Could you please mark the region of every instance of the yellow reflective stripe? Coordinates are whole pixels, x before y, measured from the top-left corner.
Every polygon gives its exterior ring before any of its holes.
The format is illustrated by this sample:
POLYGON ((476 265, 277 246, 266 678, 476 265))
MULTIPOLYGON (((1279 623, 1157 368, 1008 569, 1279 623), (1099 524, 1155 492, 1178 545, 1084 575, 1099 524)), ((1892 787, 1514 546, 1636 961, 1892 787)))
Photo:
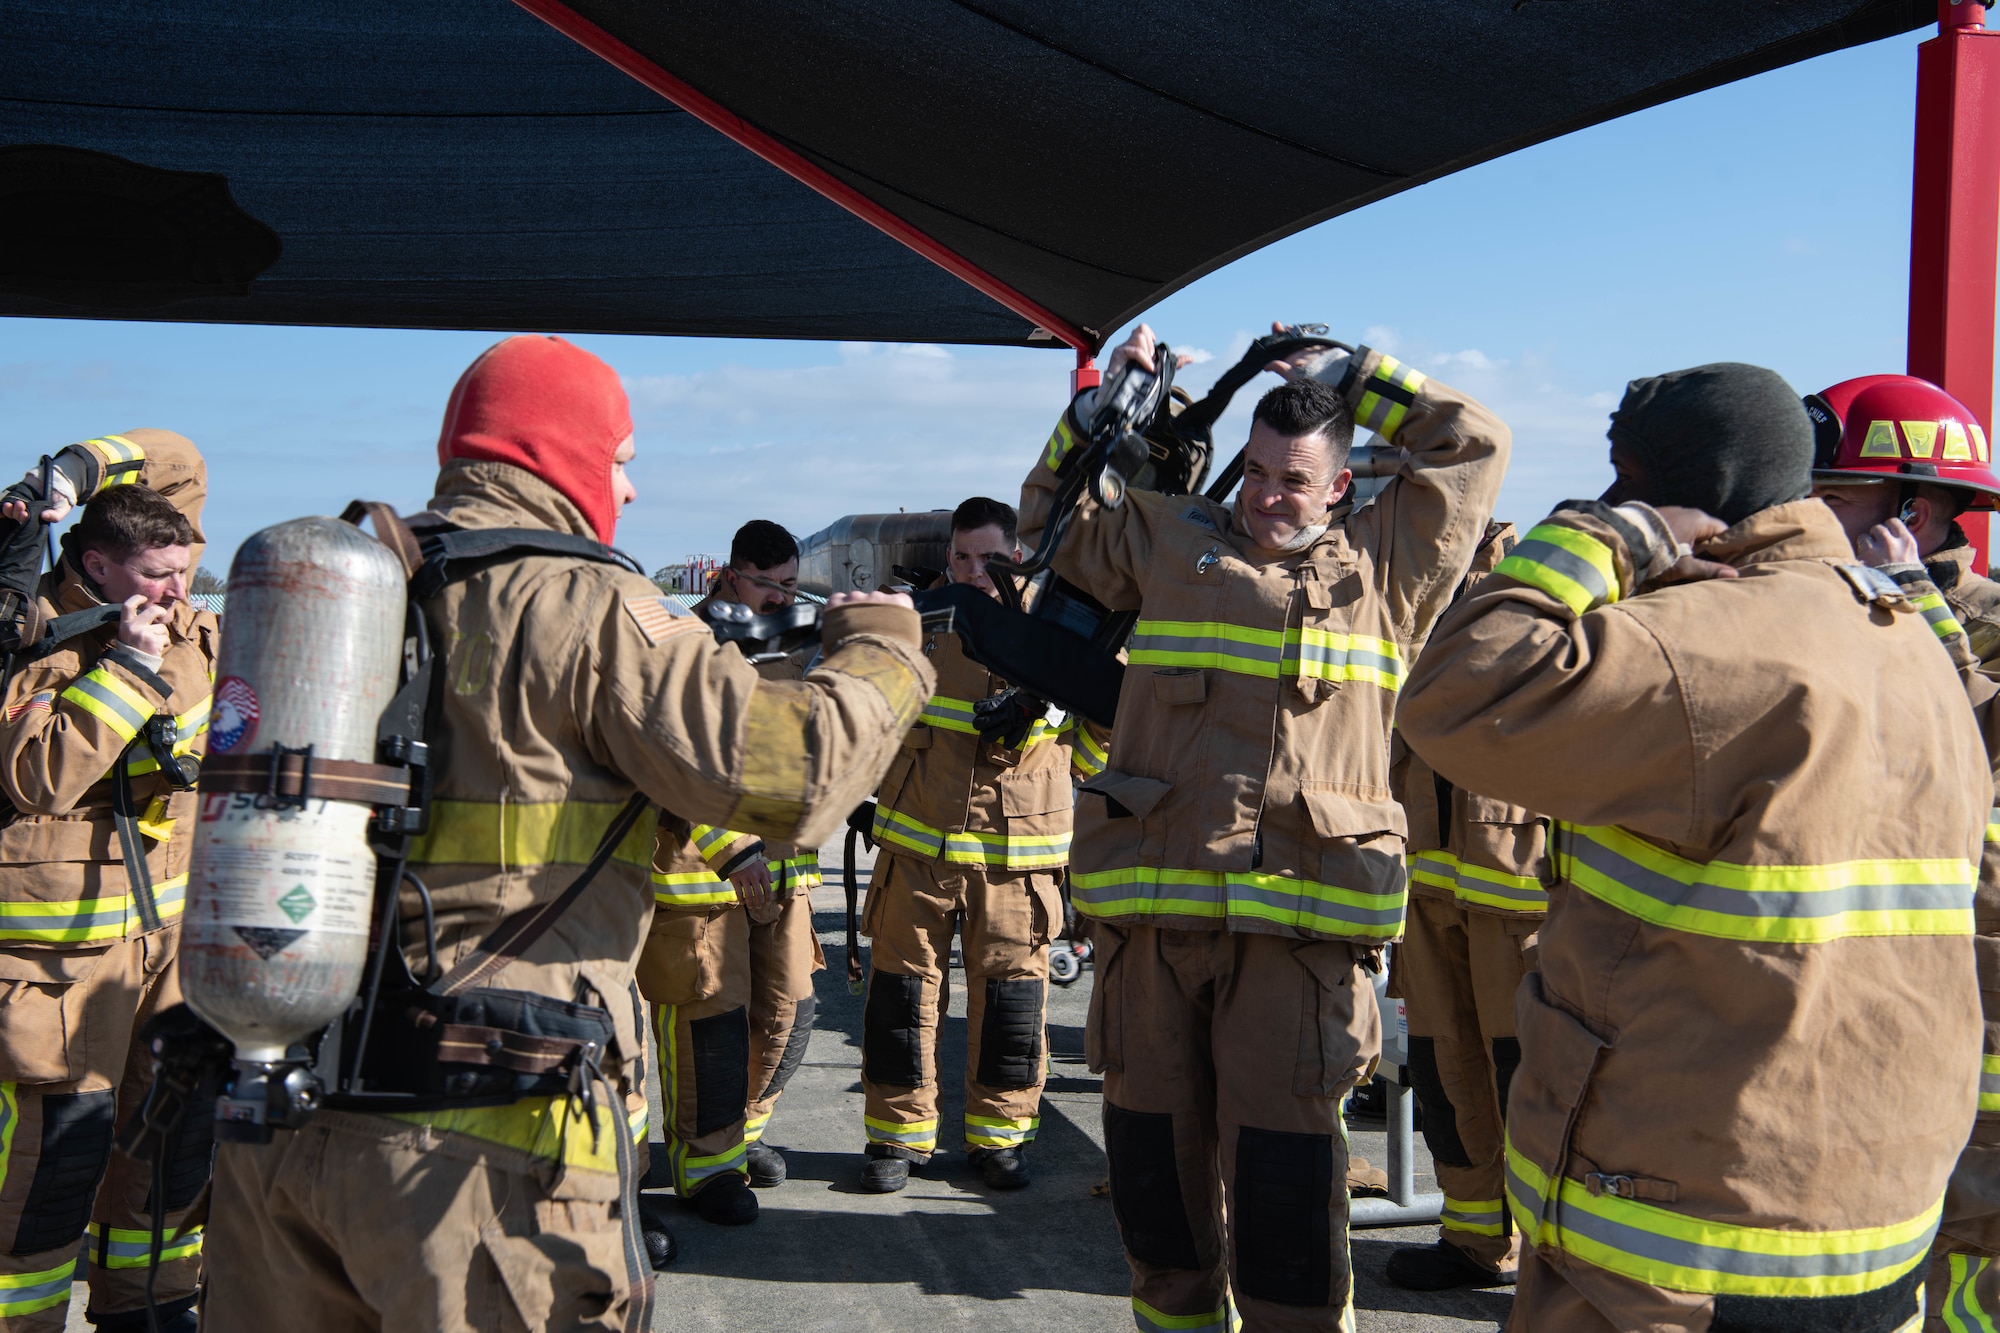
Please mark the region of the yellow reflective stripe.
POLYGON ((1979 1085, 1978 1111, 1982 1113, 2000 1113, 2000 1055, 1984 1054, 1981 1061, 1981 1073, 1979 1085))
POLYGON ((935 1118, 901 1124, 864 1115, 864 1123, 867 1141, 871 1143, 893 1144, 920 1151, 934 1151, 939 1121, 935 1118))
POLYGON ((1581 1261, 1642 1283, 1688 1293, 1777 1297, 1823 1297, 1861 1294, 1889 1285, 1925 1259, 1942 1213, 1942 1196, 1916 1217, 1881 1227, 1818 1231, 1738 1226, 1671 1211, 1656 1205, 1606 1194, 1593 1196, 1577 1180, 1561 1179, 1559 1199, 1551 1199, 1548 1175, 1508 1142, 1506 1154, 1508 1197, 1525 1244, 1550 1245, 1581 1261))
POLYGON ((920 722, 935 728, 976 735, 978 730, 973 721, 974 702, 937 695, 931 695, 919 715, 920 722))
POLYGON ((83 442, 85 446, 98 455, 103 464, 101 478, 97 493, 116 485, 136 482, 142 470, 145 454, 143 447, 121 435, 112 435, 83 442))
POLYGON ((60 697, 103 721, 126 742, 133 740, 155 713, 154 705, 136 690, 119 679, 105 666, 100 666, 75 680, 60 697))
POLYGON ((1954 1252, 1948 1255, 1948 1283, 1942 1314, 1945 1327, 1952 1333, 2000 1333, 1995 1321, 1996 1311, 1989 1311, 1979 1301, 1976 1288, 1979 1277, 1992 1262, 1990 1257, 1954 1252))
POLYGON ((1652 924, 1706 936, 1758 942, 1813 943, 1864 936, 1970 935, 1973 931, 1972 890, 1976 872, 1971 863, 1950 858, 1868 859, 1819 865, 1751 866, 1718 861, 1704 864, 1673 855, 1619 828, 1565 825, 1561 863, 1568 881, 1594 897, 1652 924))
MULTIPOLYGON (((151 1230, 115 1228, 92 1222, 87 1229, 88 1255, 93 1266, 106 1269, 142 1268, 150 1266, 151 1230)), ((164 1235, 160 1259, 162 1263, 192 1257, 202 1252, 203 1230, 195 1226, 176 1238, 170 1228, 164 1235)))
POLYGON ((20 1119, 16 1081, 0 1081, 0 1186, 4 1186, 11 1164, 11 1153, 14 1136, 20 1119))
POLYGON ((808 890, 821 885, 823 880, 816 853, 807 853, 778 861, 773 868, 774 883, 780 886, 789 886, 793 891, 808 890))
POLYGON ((1940 639, 1947 639, 1964 633, 1961 625, 1955 618, 1942 595, 1936 592, 1927 592, 1912 598, 1911 603, 1920 613, 1940 639))
POLYGON ((455 1108, 424 1112, 389 1113, 385 1118, 414 1125, 428 1125, 433 1131, 455 1133, 521 1151, 548 1161, 560 1161, 568 1166, 615 1174, 618 1170, 617 1129, 624 1127, 608 1106, 594 1106, 587 1121, 580 1103, 566 1096, 526 1098, 506 1106, 455 1108), (592 1122, 598 1127, 593 1137, 592 1122))
POLYGON ((1071 833, 1036 835, 974 831, 947 832, 877 803, 873 831, 875 841, 955 864, 998 866, 1019 871, 1066 864, 1072 839, 1071 833))
MULTIPOLYGON (((77 943, 122 938, 139 922, 135 902, 131 892, 94 899, 46 902, 30 901, 0 902, 0 942, 77 943)), ((184 873, 154 884, 153 895, 162 922, 179 917, 185 911, 188 875, 184 873)))
POLYGON ((1402 890, 1381 894, 1357 891, 1298 878, 1255 872, 1222 872, 1138 866, 1098 872, 1071 874, 1072 899, 1079 912, 1101 918, 1180 916, 1232 921, 1255 920, 1344 937, 1392 939, 1401 932, 1407 893, 1402 890))
POLYGON ((641 1106, 636 1109, 628 1111, 627 1122, 629 1132, 634 1143, 643 1143, 646 1137, 649 1120, 649 1107, 641 1106))
POLYGON ((1989 813, 1989 818, 1986 828, 1985 841, 1989 843, 2000 842, 2000 807, 1995 807, 1989 813))
POLYGON ((1354 413, 1357 427, 1370 430, 1393 442, 1395 434, 1403 422, 1416 393, 1427 380, 1423 374, 1385 354, 1365 384, 1354 413))
POLYGON ((1036 1137, 1040 1121, 1038 1116, 1010 1119, 984 1117, 967 1114, 963 1117, 966 1146, 976 1148, 1018 1147, 1033 1141, 1036 1137))
POLYGON ((1555 522, 1539 523, 1496 567, 1496 572, 1535 588, 1555 598, 1579 616, 1597 606, 1617 602, 1621 591, 1615 558, 1610 547, 1584 531, 1555 522))
POLYGON ((0 1274, 0 1316, 16 1316, 49 1309, 68 1302, 77 1262, 74 1257, 51 1269, 28 1273, 0 1274))
POLYGON ((1320 679, 1365 681, 1393 692, 1400 688, 1405 671, 1398 644, 1371 636, 1339 633, 1310 627, 1270 630, 1221 622, 1142 620, 1138 621, 1126 647, 1131 664, 1224 670, 1269 679, 1297 676, 1320 679))
POLYGON ((1514 875, 1464 863, 1454 855, 1439 848, 1414 854, 1409 861, 1410 881, 1450 890, 1457 900, 1500 910, 1545 913, 1548 909, 1548 891, 1536 877, 1514 875))
POLYGON ((728 881, 719 879, 713 871, 694 871, 690 872, 653 872, 650 878, 657 904, 673 907, 703 907, 729 905, 737 901, 733 886, 728 881))
POLYGON ((1135 1296, 1131 1298, 1135 1325, 1139 1333, 1229 1333, 1236 1325, 1228 1308, 1191 1315, 1168 1315, 1135 1296))
MULTIPOLYGON (((176 756, 188 754, 194 747, 196 738, 208 730, 212 711, 212 696, 205 695, 193 708, 175 718, 175 740, 170 752, 176 756)), ((149 749, 137 752, 127 765, 127 772, 134 776, 157 771, 159 765, 149 749)))
MULTIPOLYGON (((507 803, 461 800, 439 800, 433 803, 429 829, 414 842, 409 860, 417 864, 497 865, 504 869, 557 864, 587 864, 624 802, 575 802, 507 803)), ((615 862, 650 868, 657 825, 657 810, 647 810, 615 850, 615 862)))
POLYGON ((1441 1215, 1441 1225, 1443 1229, 1490 1236, 1499 1236, 1505 1233, 1504 1199, 1478 1200, 1461 1200, 1445 1195, 1441 1215))
POLYGON ((1048 439, 1045 460, 1047 468, 1053 472, 1059 468, 1063 461, 1076 446, 1077 440, 1070 427, 1067 414, 1058 422, 1048 439))
POLYGON ((1108 765, 1108 748, 1099 742, 1092 728, 1080 719, 1073 719, 1074 743, 1072 759, 1073 767, 1086 779, 1100 775, 1108 765))
POLYGON ((771 1113, 767 1112, 757 1115, 746 1116, 744 1138, 745 1146, 758 1142, 761 1138, 766 1127, 771 1118, 771 1113))

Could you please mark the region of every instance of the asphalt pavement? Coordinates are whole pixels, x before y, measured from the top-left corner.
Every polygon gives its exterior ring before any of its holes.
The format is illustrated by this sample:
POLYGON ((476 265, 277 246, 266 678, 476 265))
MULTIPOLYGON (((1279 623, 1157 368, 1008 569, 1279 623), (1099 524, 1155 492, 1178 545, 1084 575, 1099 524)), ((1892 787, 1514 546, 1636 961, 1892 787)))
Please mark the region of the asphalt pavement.
MULTIPOLYGON (((786 1185, 758 1192, 762 1216, 747 1228, 718 1229, 672 1203, 663 1209, 682 1245, 678 1265, 658 1278, 656 1330, 977 1330, 984 1333, 1130 1329, 1129 1279, 1104 1187, 1100 1081, 1083 1063, 1083 1034, 1092 975, 1052 992, 1048 1021, 1052 1064, 1028 1190, 1002 1194, 987 1189, 957 1148, 965 1043, 963 973, 954 967, 942 1059, 941 1154, 898 1195, 861 1193, 860 997, 848 991, 838 846, 821 853, 829 884, 815 896, 816 919, 829 967, 818 976, 819 1018, 805 1061, 779 1103, 766 1140, 786 1153, 791 1173, 786 1185)), ((1429 1244, 1436 1228, 1359 1230, 1352 1240, 1358 1326, 1362 1333, 1494 1333, 1505 1321, 1511 1302, 1504 1290, 1419 1295, 1391 1287, 1381 1278, 1389 1253, 1400 1244, 1429 1244)), ((1386 1159, 1380 1123, 1351 1125, 1354 1150, 1379 1165, 1386 1159)), ((1420 1189, 1436 1189, 1420 1140, 1417 1155, 1420 1189)))

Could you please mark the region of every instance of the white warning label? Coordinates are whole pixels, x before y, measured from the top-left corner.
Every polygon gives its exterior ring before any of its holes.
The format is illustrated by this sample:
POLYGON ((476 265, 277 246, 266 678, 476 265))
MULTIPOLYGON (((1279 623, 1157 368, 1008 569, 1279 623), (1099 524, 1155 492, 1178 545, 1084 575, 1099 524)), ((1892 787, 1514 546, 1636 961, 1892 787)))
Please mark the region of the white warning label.
POLYGON ((319 802, 307 809, 276 812, 258 809, 253 795, 239 793, 213 797, 203 812, 190 876, 189 913, 206 922, 227 927, 356 935, 369 934, 376 862, 364 839, 369 809, 344 802, 319 802))

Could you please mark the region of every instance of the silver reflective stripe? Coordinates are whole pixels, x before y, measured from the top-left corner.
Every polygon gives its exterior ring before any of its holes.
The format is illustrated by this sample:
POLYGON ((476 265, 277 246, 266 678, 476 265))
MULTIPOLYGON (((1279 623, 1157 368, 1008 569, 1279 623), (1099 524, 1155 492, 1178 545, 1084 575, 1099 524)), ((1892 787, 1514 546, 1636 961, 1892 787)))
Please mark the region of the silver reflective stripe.
POLYGON ((1610 597, 1611 589, 1600 570, 1593 564, 1565 548, 1546 541, 1536 539, 1531 535, 1522 541, 1509 553, 1510 557, 1541 565, 1571 580, 1590 595, 1594 604, 1605 602, 1610 597))
POLYGON ((1253 642, 1211 634, 1197 635, 1179 635, 1137 631, 1128 642, 1128 654, 1141 653, 1203 654, 1267 664, 1275 670, 1283 660, 1284 644, 1253 642))
POLYGON ((1972 903, 1970 884, 1853 884, 1808 892, 1743 890, 1705 882, 1685 883, 1648 868, 1599 843, 1582 830, 1572 829, 1570 858, 1643 895, 1671 906, 1751 919, 1814 919, 1856 912, 1967 911, 1972 903))
POLYGON ((91 675, 85 675, 75 680, 63 693, 86 695, 101 704, 126 721, 130 732, 135 734, 146 726, 152 714, 139 712, 125 699, 99 680, 93 679, 91 675))
MULTIPOLYGON (((1870 1251, 1779 1255, 1698 1243, 1634 1227, 1572 1207, 1562 1207, 1558 1214, 1558 1244, 1563 1233, 1569 1233, 1621 1253, 1700 1272, 1751 1278, 1805 1279, 1855 1276, 1905 1268, 1917 1261, 1931 1248, 1935 1227, 1894 1245, 1870 1251)), ((1508 1161, 1507 1170, 1508 1189, 1531 1215, 1541 1216, 1545 1201, 1508 1161)))
POLYGON ((47 1270, 55 1275, 43 1281, 14 1286, 15 1280, 0 1278, 0 1313, 10 1308, 59 1296, 68 1297, 73 1280, 76 1261, 73 1259, 59 1269, 47 1270))
POLYGON ((1403 672, 1403 664, 1399 659, 1356 647, 1345 647, 1306 641, 1299 644, 1301 661, 1323 666, 1358 666, 1373 669, 1389 676, 1400 677, 1403 672))

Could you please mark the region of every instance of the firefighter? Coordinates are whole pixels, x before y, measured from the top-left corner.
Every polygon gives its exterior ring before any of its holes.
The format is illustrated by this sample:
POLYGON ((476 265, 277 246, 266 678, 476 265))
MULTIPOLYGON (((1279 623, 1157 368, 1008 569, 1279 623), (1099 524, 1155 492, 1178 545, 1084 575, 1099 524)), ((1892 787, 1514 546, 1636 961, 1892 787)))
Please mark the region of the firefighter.
MULTIPOLYGON (((152 1064, 136 1034, 151 1017, 181 999, 173 970, 194 827, 190 771, 205 747, 217 633, 215 617, 190 605, 186 588, 200 551, 206 464, 189 440, 164 430, 141 429, 73 445, 56 456, 50 522, 87 500, 38 594, 45 617, 117 604, 119 619, 17 667, 6 686, 0 737, 0 790, 7 802, 0 840, 0 960, 8 984, 0 1027, 0 1329, 63 1328, 82 1239, 90 1290, 87 1318, 104 1329, 143 1329, 152 1223, 151 1172, 112 1150, 113 1128, 145 1098, 152 1064)), ((173 1152, 163 1200, 166 1244, 153 1288, 162 1329, 193 1330, 202 1229, 175 1235, 209 1175, 211 1120, 204 1106, 188 1117, 173 1152)), ((16 498, 4 507, 7 518, 28 519, 27 505, 16 498)), ((39 499, 39 473, 23 486, 39 499)))
MULTIPOLYGON (((772 1187, 786 1180, 786 1159, 761 1140, 778 1097, 802 1060, 817 1015, 812 976, 826 966, 812 922, 810 891, 821 882, 816 851, 767 842, 754 836, 672 818, 662 822, 652 877, 657 912, 638 976, 641 992, 651 1002, 661 1071, 675 1071, 671 1086, 663 1084, 665 1149, 676 1189, 711 1223, 740 1224, 755 1220, 758 1205, 743 1185, 772 1187), (732 1101, 741 1112, 719 1128, 715 1127, 732 1101)), ((760 615, 792 604, 797 592, 798 547, 790 532, 769 520, 754 520, 739 529, 710 600, 745 604, 760 615)), ((804 663, 795 655, 756 664, 765 680, 799 680, 805 676, 804 663)))
MULTIPOLYGON (((1406 1000, 1409 1076, 1423 1113, 1423 1128, 1444 1198, 1439 1238, 1432 1246, 1399 1248, 1389 1256, 1385 1274, 1392 1283, 1413 1291, 1503 1285, 1514 1282, 1519 1244, 1505 1207, 1503 1130, 1508 1086, 1521 1057, 1513 1020, 1514 996, 1530 965, 1536 934, 1547 907, 1544 824, 1531 811, 1452 786, 1420 759, 1406 753, 1397 782, 1410 827, 1409 879, 1411 898, 1404 938, 1392 951, 1390 993, 1406 1000)), ((1491 523, 1459 596, 1476 587, 1520 540, 1512 524, 1491 523)))
MULTIPOLYGON (((2000 586, 1972 570, 1974 549, 1954 519, 1970 509, 1984 519, 2000 486, 1990 467, 1988 440, 1975 417, 1941 389, 1914 376, 1884 375, 1845 381, 1805 400, 1818 432, 1819 456, 1814 492, 1839 518, 1858 554, 1870 564, 1890 569, 1917 561, 1943 603, 1926 608, 1926 617, 1947 640, 1962 625, 1966 647, 1988 673, 2000 659, 2000 586)), ((1989 822, 1975 903, 1981 999, 1985 1018, 1980 1111, 1952 1176, 1927 1281, 1927 1330, 1977 1329, 2000 1318, 2000 1193, 2000 987, 2000 841, 2000 815, 1989 822)))
MULTIPOLYGON (((913 1165, 923 1165, 938 1150, 939 1028, 948 1003, 952 936, 960 933, 966 978, 967 1049, 963 1140, 968 1159, 991 1189, 1019 1189, 1031 1183, 1025 1152, 1036 1136, 1047 1061, 1045 1037, 1049 945, 1064 921, 1059 875, 1069 856, 1074 771, 1096 771, 1105 740, 1050 712, 1049 706, 970 661, 955 635, 940 632, 924 644, 938 674, 937 687, 880 786, 871 828, 878 848, 862 929, 872 940, 863 1025, 864 1189, 883 1194, 904 1189, 913 1165)), ((945 582, 968 584, 998 599, 988 560, 1020 557, 1014 508, 976 496, 953 511, 945 582)))
POLYGON ((1441 621, 1404 694, 1398 722, 1410 746, 1450 781, 1554 816, 1559 883, 1516 1009, 1523 1061, 1511 1084, 1506 1188, 1524 1246, 1511 1330, 1834 1328, 1873 1333, 1916 1327, 1919 1286, 1952 1166, 1972 1126, 1979 1078, 1972 887, 1992 786, 1981 737, 1913 591, 1858 563, 1828 507, 1809 498, 1813 427, 1780 376, 1757 367, 1723 363, 1632 382, 1609 428, 1617 480, 1601 502, 1569 501, 1536 527, 1490 579, 1441 621))
MULTIPOLYGON (((1254 1328, 1352 1327, 1341 1101, 1378 1059, 1380 1030, 1369 974, 1404 923, 1403 818, 1389 786, 1390 722, 1407 660, 1470 566, 1504 473, 1510 435, 1487 409, 1378 350, 1326 352, 1258 402, 1246 451, 1244 484, 1233 505, 1133 491, 1116 510, 1085 500, 1055 561, 1056 571, 1114 610, 1138 610, 1119 705, 1119 736, 1111 767, 1081 788, 1071 889, 1098 951, 1086 1042, 1091 1068, 1104 1072, 1104 1121, 1113 1205, 1132 1271, 1134 1318, 1141 1329, 1229 1329, 1237 1312, 1254 1328), (1346 508, 1348 450, 1357 423, 1408 452, 1402 470, 1371 506, 1346 508)), ((1057 426, 1023 487, 1024 541, 1041 533, 1062 468, 1078 453, 1075 405, 1057 426)), ((1152 369, 1155 337, 1144 325, 1109 360, 1107 384, 1129 360, 1152 369)))
MULTIPOLYGON (((265 1146, 229 1143, 217 1157, 203 1326, 227 1333, 287 1326, 306 1308, 325 1327, 650 1328, 650 1280, 629 1205, 636 1185, 623 1113, 645 1042, 632 979, 654 908, 648 873, 657 827, 649 815, 612 844, 601 874, 521 956, 491 936, 503 918, 563 895, 636 797, 687 817, 813 845, 867 793, 930 689, 907 599, 871 594, 834 599, 824 620, 824 661, 801 681, 768 681, 643 577, 593 556, 540 553, 490 560, 420 604, 441 652, 440 711, 428 724, 436 791, 409 866, 427 885, 445 977, 477 955, 483 987, 461 993, 489 1027, 502 1023, 508 993, 540 1001, 545 1012, 613 1035, 574 1050, 569 1093, 463 1105, 435 1096, 424 1109, 392 1115, 327 1109, 265 1146)), ((560 338, 513 337, 489 348, 458 381, 444 419, 436 497, 410 528, 527 529, 609 544, 620 511, 636 494, 625 470, 634 450, 627 398, 610 366, 560 338)), ((426 967, 424 902, 407 890, 401 903, 408 966, 426 967)), ((508 1037, 497 1031, 484 1048, 506 1057, 508 1037)))

